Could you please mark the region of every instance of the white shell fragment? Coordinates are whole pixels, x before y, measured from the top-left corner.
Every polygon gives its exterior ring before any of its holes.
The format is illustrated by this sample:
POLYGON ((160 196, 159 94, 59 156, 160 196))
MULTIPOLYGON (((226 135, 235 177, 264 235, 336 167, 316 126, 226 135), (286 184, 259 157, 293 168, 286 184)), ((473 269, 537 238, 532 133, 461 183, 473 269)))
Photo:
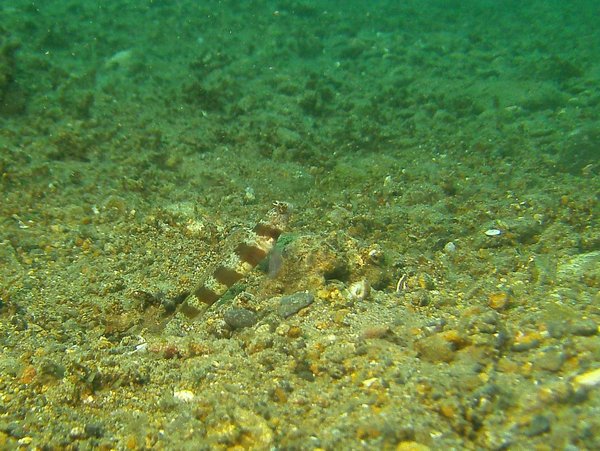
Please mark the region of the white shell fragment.
POLYGON ((497 229, 489 229, 484 232, 486 236, 493 237, 501 235, 501 230, 497 229))

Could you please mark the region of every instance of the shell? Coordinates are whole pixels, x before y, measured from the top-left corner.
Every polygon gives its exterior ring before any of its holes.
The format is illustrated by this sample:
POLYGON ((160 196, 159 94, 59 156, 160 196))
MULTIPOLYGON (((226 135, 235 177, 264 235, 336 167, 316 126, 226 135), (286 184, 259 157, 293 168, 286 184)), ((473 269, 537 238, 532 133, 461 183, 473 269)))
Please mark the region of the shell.
POLYGON ((368 280, 364 279, 354 283, 350 285, 349 290, 348 288, 350 298, 354 300, 361 301, 366 299, 370 296, 370 292, 371 288, 368 280))

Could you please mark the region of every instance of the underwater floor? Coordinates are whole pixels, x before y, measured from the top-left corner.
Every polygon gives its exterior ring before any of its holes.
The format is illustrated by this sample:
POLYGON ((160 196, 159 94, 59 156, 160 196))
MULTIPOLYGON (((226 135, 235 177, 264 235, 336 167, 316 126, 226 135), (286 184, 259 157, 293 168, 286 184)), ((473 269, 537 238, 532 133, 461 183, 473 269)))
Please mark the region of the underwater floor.
POLYGON ((99 2, 14 0, 0 5, 0 449, 228 449, 384 449, 388 450, 491 449, 600 449, 600 35, 598 2, 436 1, 124 1, 99 2), (268 213, 275 201, 292 205, 283 218, 268 213))

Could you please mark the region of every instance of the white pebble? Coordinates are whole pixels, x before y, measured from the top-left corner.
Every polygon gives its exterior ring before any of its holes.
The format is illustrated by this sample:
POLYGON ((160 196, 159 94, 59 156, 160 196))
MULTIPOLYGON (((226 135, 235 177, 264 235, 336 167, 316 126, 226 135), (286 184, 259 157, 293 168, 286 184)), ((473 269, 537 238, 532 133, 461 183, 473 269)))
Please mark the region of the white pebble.
POLYGON ((448 242, 444 247, 444 252, 447 253, 452 253, 456 251, 456 245, 452 242, 448 242))
POLYGON ((177 399, 183 402, 189 402, 193 401, 195 397, 194 393, 188 390, 182 390, 178 391, 175 391, 173 395, 177 399))
POLYGON ((376 377, 372 377, 374 378, 367 379, 363 381, 362 380, 362 385, 367 388, 370 388, 374 383, 378 382, 378 378, 376 377))
POLYGON ((501 230, 497 229, 489 229, 484 232, 486 236, 493 237, 501 235, 501 230))
POLYGON ((581 374, 575 377, 573 381, 577 384, 586 387, 594 387, 600 385, 600 368, 581 374))

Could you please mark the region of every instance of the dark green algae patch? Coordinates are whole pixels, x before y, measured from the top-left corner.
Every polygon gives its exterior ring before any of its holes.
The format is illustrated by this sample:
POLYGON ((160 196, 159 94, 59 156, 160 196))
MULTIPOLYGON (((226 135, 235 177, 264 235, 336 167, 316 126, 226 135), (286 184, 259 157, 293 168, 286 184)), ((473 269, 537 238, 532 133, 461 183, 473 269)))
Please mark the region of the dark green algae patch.
POLYGON ((324 2, 112 2, 105 4, 65 1, 50 5, 12 0, 0 5, 0 447, 87 449, 440 449, 599 448, 600 337, 598 333, 600 273, 598 129, 600 72, 595 2, 560 5, 543 2, 379 2, 375 4, 324 2), (206 266, 220 260, 239 227, 253 227, 277 199, 295 205, 289 230, 280 238, 276 254, 233 288, 201 318, 191 322, 177 308, 206 266), (286 300, 311 296, 312 301, 288 307, 286 300))

